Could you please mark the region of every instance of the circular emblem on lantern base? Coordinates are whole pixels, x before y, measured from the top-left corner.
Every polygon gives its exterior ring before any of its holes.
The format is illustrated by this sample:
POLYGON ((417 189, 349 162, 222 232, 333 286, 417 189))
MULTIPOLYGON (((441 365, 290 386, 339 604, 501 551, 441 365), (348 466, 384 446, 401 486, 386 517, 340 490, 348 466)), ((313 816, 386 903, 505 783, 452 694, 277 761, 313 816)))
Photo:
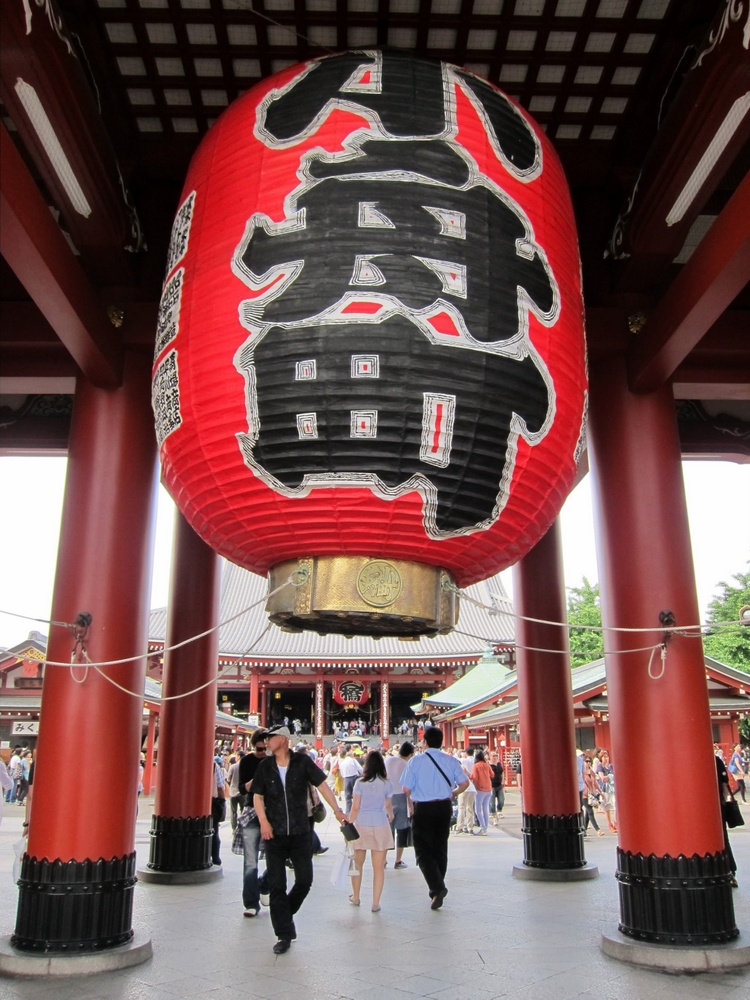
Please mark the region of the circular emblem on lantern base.
POLYGON ((266 603, 270 620, 285 630, 311 630, 323 634, 393 636, 407 639, 444 634, 452 630, 458 619, 458 596, 446 584, 453 584, 451 576, 441 568, 408 561, 373 559, 363 556, 336 556, 286 561, 273 568, 269 575, 269 588, 273 592, 266 603))
POLYGON ((400 596, 403 589, 403 582, 400 573, 392 563, 382 560, 374 560, 366 564, 360 571, 357 577, 356 584, 357 592, 366 603, 379 608, 391 606, 400 596))

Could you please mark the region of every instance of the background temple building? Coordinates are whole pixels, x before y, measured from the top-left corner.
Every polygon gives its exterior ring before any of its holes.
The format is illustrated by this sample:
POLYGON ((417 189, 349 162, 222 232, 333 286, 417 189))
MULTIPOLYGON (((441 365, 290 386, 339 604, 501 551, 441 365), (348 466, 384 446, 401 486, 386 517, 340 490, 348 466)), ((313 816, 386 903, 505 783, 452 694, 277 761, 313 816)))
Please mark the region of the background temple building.
MULTIPOLYGON (((227 562, 222 563, 220 621, 225 622, 219 633, 218 689, 221 708, 226 704, 236 716, 266 725, 299 719, 304 734, 313 734, 319 744, 332 734, 334 724, 355 719, 366 721, 368 734, 375 731, 387 740, 404 720, 413 721, 412 705, 452 684, 474 667, 489 644, 508 659, 512 657, 514 627, 511 604, 499 577, 471 586, 466 592, 471 599, 461 602, 459 626, 447 635, 410 641, 389 637, 374 639, 367 636, 321 636, 312 631, 288 632, 269 624, 265 610, 266 580, 227 562), (341 692, 346 681, 356 679, 362 686, 357 692, 341 692)), ((149 652, 156 653, 165 637, 167 609, 152 611, 149 639, 149 652)))

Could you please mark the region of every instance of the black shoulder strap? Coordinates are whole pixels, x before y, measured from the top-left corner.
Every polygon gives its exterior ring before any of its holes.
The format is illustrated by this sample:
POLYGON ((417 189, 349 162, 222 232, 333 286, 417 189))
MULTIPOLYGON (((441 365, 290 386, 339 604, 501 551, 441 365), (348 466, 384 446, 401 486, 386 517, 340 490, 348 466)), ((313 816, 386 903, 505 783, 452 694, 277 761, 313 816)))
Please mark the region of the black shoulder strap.
POLYGON ((425 752, 425 754, 428 758, 440 772, 447 782, 452 791, 453 784, 447 776, 443 770, 437 762, 429 753, 425 752))

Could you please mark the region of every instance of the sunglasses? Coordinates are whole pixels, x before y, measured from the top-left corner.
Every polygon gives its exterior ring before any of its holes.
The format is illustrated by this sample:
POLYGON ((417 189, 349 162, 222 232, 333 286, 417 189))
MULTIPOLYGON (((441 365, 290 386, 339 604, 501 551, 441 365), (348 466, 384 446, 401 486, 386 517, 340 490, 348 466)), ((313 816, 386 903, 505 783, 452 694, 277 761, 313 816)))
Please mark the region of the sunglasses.
POLYGON ((257 744, 255 748, 255 752, 266 752, 267 749, 266 746, 257 746, 257 744))

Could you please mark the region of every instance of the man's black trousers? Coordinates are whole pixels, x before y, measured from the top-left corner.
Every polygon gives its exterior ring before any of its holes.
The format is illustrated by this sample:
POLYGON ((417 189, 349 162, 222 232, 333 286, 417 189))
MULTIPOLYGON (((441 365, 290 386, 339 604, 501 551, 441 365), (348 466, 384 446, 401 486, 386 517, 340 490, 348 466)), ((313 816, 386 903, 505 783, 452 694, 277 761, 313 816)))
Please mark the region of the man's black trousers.
POLYGON ((292 835, 276 835, 265 843, 267 884, 270 897, 270 912, 274 931, 278 939, 292 939, 296 936, 293 917, 310 891, 313 880, 312 841, 309 830, 303 833, 292 835), (291 890, 287 893, 287 870, 285 864, 287 857, 291 860, 294 872, 294 883, 291 890))
POLYGON ((445 888, 445 878, 448 856, 448 844, 452 811, 452 803, 450 799, 431 802, 415 802, 412 824, 412 831, 416 860, 429 889, 429 893, 432 898, 445 888))

